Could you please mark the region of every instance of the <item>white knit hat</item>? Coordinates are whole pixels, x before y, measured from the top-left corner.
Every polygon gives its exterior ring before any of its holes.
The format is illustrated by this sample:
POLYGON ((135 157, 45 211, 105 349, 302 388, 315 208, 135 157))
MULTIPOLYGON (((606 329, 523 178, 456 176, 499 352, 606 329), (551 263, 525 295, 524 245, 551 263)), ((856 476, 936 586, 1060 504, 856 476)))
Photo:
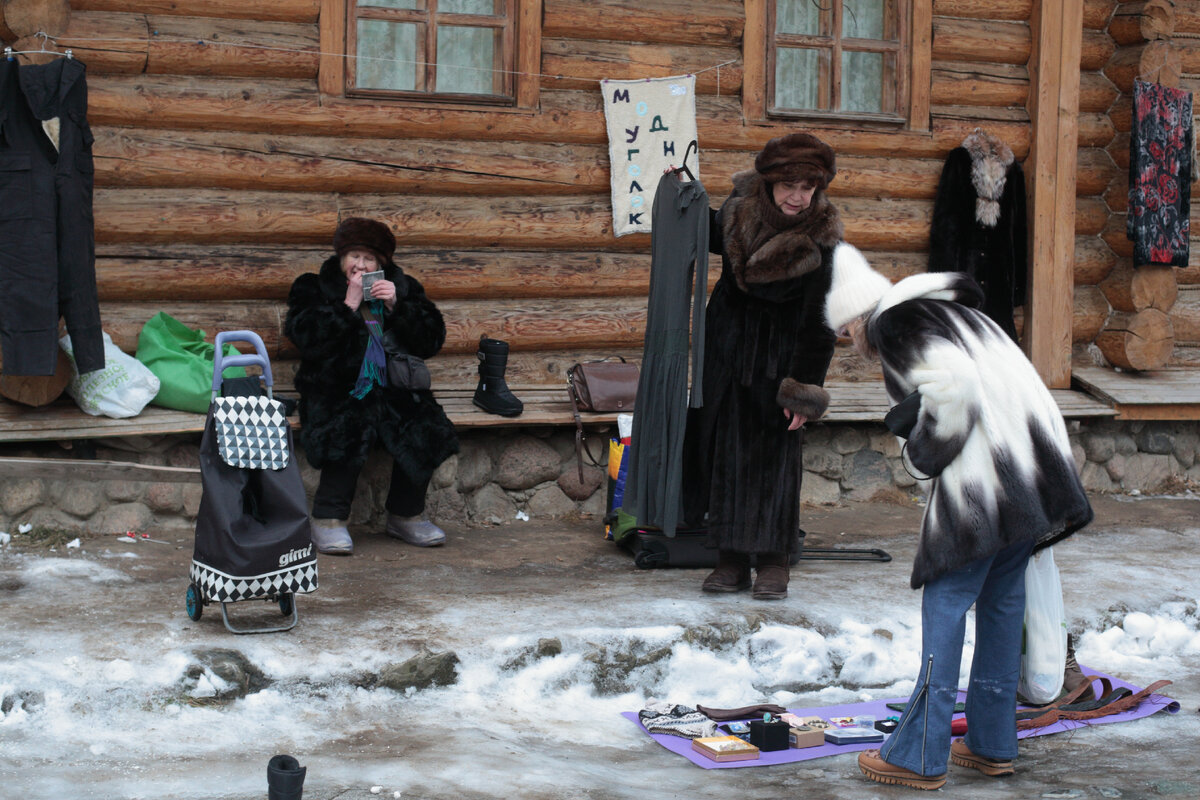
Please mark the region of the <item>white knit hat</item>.
POLYGON ((852 245, 842 242, 837 245, 833 254, 832 282, 826 301, 826 316, 831 328, 836 331, 853 320, 874 309, 882 297, 892 286, 890 281, 871 267, 861 252, 852 245))

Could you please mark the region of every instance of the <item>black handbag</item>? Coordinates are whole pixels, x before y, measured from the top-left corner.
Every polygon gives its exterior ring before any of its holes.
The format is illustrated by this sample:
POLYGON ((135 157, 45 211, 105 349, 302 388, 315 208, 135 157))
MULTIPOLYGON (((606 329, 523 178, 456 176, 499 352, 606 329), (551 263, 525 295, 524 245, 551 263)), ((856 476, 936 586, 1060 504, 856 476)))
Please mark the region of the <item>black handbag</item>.
POLYGON ((884 417, 884 424, 893 434, 901 438, 907 439, 917 421, 921 405, 921 394, 915 390, 894 406, 884 417))
MULTIPOLYGON (((394 331, 384 330, 381 336, 380 341, 386 356, 386 374, 388 385, 393 388, 400 388, 412 391, 423 391, 431 389, 432 382, 429 370, 423 359, 410 353, 397 341, 394 331)), ((367 307, 365 303, 359 309, 365 320, 378 322, 382 331, 382 323, 367 307)))

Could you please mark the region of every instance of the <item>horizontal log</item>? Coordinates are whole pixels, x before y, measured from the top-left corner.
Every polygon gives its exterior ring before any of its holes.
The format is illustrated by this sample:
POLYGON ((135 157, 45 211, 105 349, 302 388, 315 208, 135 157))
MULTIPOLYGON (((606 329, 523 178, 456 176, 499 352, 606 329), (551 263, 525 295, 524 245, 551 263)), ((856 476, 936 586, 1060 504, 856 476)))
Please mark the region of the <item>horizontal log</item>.
POLYGON ((243 0, 71 0, 72 11, 127 12, 143 14, 170 14, 183 16, 250 19, 256 20, 316 23, 319 17, 321 0, 272 0, 262 3, 248 3, 243 0))
POLYGON ((531 143, 447 142, 435 140, 353 139, 218 132, 153 131, 95 126, 96 185, 176 188, 193 187, 295 191, 318 189, 337 192, 395 192, 490 195, 567 194, 609 191, 607 148, 597 145, 556 145, 531 143))
POLYGON ((597 76, 615 80, 627 80, 695 73, 697 94, 721 94, 740 95, 742 88, 741 52, 739 48, 617 41, 599 41, 542 37, 542 88, 597 90, 597 76), (727 64, 717 69, 708 69, 718 64, 727 64))
POLYGON ((1127 94, 1123 94, 1116 99, 1109 111, 1108 116, 1115 131, 1119 134, 1123 133, 1127 134, 1131 131, 1132 109, 1132 100, 1131 96, 1127 94))
POLYGON ((1125 258, 1133 258, 1133 243, 1126 237, 1126 215, 1122 213, 1114 213, 1106 222, 1100 233, 1101 237, 1114 252, 1117 256, 1125 258))
POLYGON ((1153 308, 1166 312, 1174 305, 1179 290, 1172 267, 1150 265, 1135 267, 1129 258, 1120 258, 1107 278, 1098 285, 1115 311, 1131 313, 1153 308))
POLYGON ((932 58, 935 63, 942 60, 959 61, 980 61, 1024 65, 1028 62, 1031 46, 1030 30, 1027 23, 976 19, 968 19, 933 16, 932 58))
POLYGON ((1128 209, 1128 194, 1129 190, 1128 167, 1114 175, 1114 179, 1102 196, 1113 213, 1125 214, 1128 209))
POLYGON ((1188 68, 1183 63, 1182 56, 1186 50, 1167 41, 1157 40, 1127 47, 1117 51, 1103 68, 1103 72, 1122 93, 1132 93, 1134 79, 1158 82, 1165 86, 1178 86, 1181 72, 1188 68))
POLYGON ((1106 149, 1120 170, 1127 173, 1130 162, 1130 132, 1117 133, 1106 149))
POLYGON ((1109 363, 1121 368, 1142 371, 1160 368, 1168 363, 1174 343, 1173 325, 1167 315, 1155 309, 1148 309, 1131 314, 1116 311, 1111 315, 1103 330, 1096 338, 1096 345, 1109 363))
POLYGON ((1029 93, 1029 78, 1027 69, 1023 66, 1004 64, 980 64, 963 61, 957 62, 937 62, 932 69, 931 104, 939 105, 1025 106, 1029 93))
POLYGON ((70 0, 4 0, 0 9, 0 31, 3 35, 3 40, 8 43, 43 32, 51 36, 58 36, 66 30, 71 12, 70 0))
POLYGON ((1076 344, 1090 344, 1103 327, 1110 311, 1109 306, 1101 291, 1096 286, 1076 286, 1073 293, 1072 320, 1072 342, 1076 344))
POLYGON ((1102 31, 1107 28, 1115 7, 1119 4, 1118 0, 1083 0, 1083 28, 1102 31))
POLYGON ((1104 241, 1093 235, 1076 237, 1074 252, 1073 279, 1075 285, 1097 285, 1111 272, 1117 261, 1116 256, 1104 241))
POLYGON ((1193 76, 1200 71, 1200 47, 1196 46, 1200 43, 1193 38, 1177 40, 1176 47, 1179 56, 1181 72, 1189 74, 1193 76))
POLYGON ((1077 120, 1078 131, 1077 136, 1078 147, 1106 147, 1115 134, 1114 126, 1108 115, 1103 113, 1079 113, 1077 120))
MULTIPOLYGON (((564 144, 605 144, 607 134, 597 92, 541 91, 541 113, 534 115, 416 108, 411 106, 398 115, 394 106, 319 97, 314 82, 266 79, 250 83, 242 79, 211 78, 201 83, 172 76, 100 76, 89 84, 91 124, 141 128, 243 131, 256 134, 321 135, 354 138, 414 138, 477 141, 528 141, 564 144)), ((980 123, 970 118, 934 118, 931 133, 859 130, 811 125, 804 128, 828 142, 840 154, 941 159, 980 123)), ((698 136, 707 149, 757 151, 771 138, 793 131, 794 123, 743 126, 739 98, 703 96, 697 99, 698 136)), ((1019 159, 1027 155, 1029 144, 1029 120, 991 121, 988 129, 1010 145, 1019 159)))
POLYGON ((1175 29, 1176 33, 1200 34, 1200 0, 1175 0, 1176 9, 1175 20, 1175 29))
POLYGON ((654 42, 668 44, 708 44, 725 45, 741 41, 746 14, 740 0, 656 0, 652 3, 636 0, 543 0, 542 35, 548 38, 601 39, 620 41, 654 42))
POLYGON ((1116 47, 1110 36, 1104 30, 1093 30, 1085 28, 1082 32, 1081 42, 1080 69, 1084 71, 1092 71, 1101 70, 1110 60, 1116 51, 1116 47))
POLYGON ((60 47, 72 49, 74 54, 87 65, 90 81, 99 74, 138 74, 146 70, 150 32, 145 14, 81 11, 75 10, 67 29, 59 39, 60 47))
POLYGON ((1077 155, 1076 194, 1081 196, 1101 195, 1120 173, 1112 159, 1104 149, 1096 148, 1079 148, 1077 155))
POLYGON ((1026 21, 1030 19, 1033 7, 1033 0, 934 0, 932 6, 933 14, 937 16, 956 17, 991 20, 1026 21))
POLYGON ((1118 5, 1109 24, 1108 31, 1118 46, 1137 44, 1147 40, 1170 39, 1175 29, 1175 6, 1173 0, 1145 0, 1141 2, 1127 2, 1118 5))
MULTIPOLYGON (((610 347, 641 348, 646 320, 646 297, 619 298, 560 298, 549 300, 478 300, 448 301, 437 304, 446 322, 447 335, 444 354, 475 354, 481 335, 506 340, 514 351, 610 347)), ((259 334, 271 358, 295 358, 296 350, 282 333, 287 305, 276 301, 215 301, 176 303, 154 302, 109 302, 101 304, 102 327, 125 352, 136 352, 138 335, 148 319, 162 310, 190 328, 204 330, 209 341, 218 331, 250 329, 259 334)))
POLYGON ((1100 71, 1083 71, 1080 75, 1079 111, 1084 112, 1107 112, 1120 93, 1113 83, 1100 71))
MULTIPOLYGON (((97 286, 101 301, 199 301, 253 299, 285 301, 291 283, 304 272, 315 272, 332 251, 328 245, 320 249, 240 246, 169 245, 134 248, 118 245, 101 246, 97 259, 97 286)), ((566 252, 500 250, 430 250, 399 248, 395 255, 396 264, 423 283, 427 294, 436 301, 471 299, 646 296, 649 284, 650 256, 642 253, 566 252)), ((710 261, 708 282, 711 286, 719 275, 720 263, 715 255, 710 261)))
POLYGON ((1177 280, 1181 287, 1188 287, 1196 285, 1200 285, 1200 242, 1193 238, 1190 242, 1189 255, 1189 263, 1187 267, 1177 268, 1177 280))
POLYGON ((1095 235, 1104 230, 1109 218, 1109 212, 1102 199, 1089 197, 1081 197, 1076 199, 1075 222, 1075 229, 1076 235, 1095 235))
POLYGON ((1182 288, 1176 301, 1168 315, 1172 323, 1176 343, 1188 346, 1200 346, 1200 289, 1195 286, 1190 286, 1182 288))

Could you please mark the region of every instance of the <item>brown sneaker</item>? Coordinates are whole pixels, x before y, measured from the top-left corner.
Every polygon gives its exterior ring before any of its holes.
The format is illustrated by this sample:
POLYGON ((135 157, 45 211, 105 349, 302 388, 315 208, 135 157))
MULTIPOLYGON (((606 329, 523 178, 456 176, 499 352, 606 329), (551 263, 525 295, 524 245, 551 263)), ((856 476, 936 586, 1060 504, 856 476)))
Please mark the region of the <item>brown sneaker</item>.
POLYGON ((790 568, 786 554, 778 553, 758 553, 757 558, 757 573, 752 592, 752 598, 759 600, 776 600, 786 598, 790 574, 790 568))
POLYGON ((937 790, 946 784, 946 775, 932 776, 924 776, 910 770, 890 764, 882 759, 878 748, 860 752, 858 759, 860 770, 870 779, 879 783, 898 785, 925 790, 937 790))
POLYGON ((716 567, 705 579, 702 584, 702 591, 716 593, 731 593, 744 590, 751 587, 751 576, 748 554, 731 551, 720 550, 716 567))
POLYGON ((950 756, 952 762, 960 766, 973 768, 988 776, 997 777, 1006 776, 1014 774, 1013 762, 1009 760, 995 760, 974 754, 966 745, 964 741, 960 739, 953 742, 951 747, 950 756))

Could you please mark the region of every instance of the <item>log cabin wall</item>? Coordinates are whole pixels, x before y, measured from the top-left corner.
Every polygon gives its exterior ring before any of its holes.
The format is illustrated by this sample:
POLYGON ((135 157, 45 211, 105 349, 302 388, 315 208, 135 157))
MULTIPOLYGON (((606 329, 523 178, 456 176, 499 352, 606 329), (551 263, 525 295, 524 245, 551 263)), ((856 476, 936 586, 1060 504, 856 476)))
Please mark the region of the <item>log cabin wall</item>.
MULTIPOLYGON (((339 219, 356 214, 386 219, 398 234, 397 262, 420 279, 445 313, 450 333, 443 356, 431 362, 438 383, 468 384, 474 375, 476 341, 484 333, 512 342, 509 383, 558 383, 566 366, 578 359, 619 353, 640 357, 649 267, 649 236, 612 237, 605 129, 596 79, 672 75, 735 62, 697 75, 701 173, 715 206, 729 193, 731 172, 747 167, 768 138, 803 127, 795 123, 745 124, 742 115, 742 38, 747 12, 741 0, 544 0, 541 25, 540 102, 536 113, 433 110, 320 93, 321 0, 275 0, 263 4, 222 0, 72 0, 69 21, 60 42, 88 65, 96 161, 97 272, 104 327, 130 353, 143 322, 160 309, 205 332, 246 327, 261 333, 284 380, 294 350, 282 335, 284 300, 293 278, 320 265, 339 219)), ((840 172, 829 191, 846 221, 846 236, 893 278, 924 270, 934 192, 945 156, 979 125, 1005 140, 1021 160, 1029 153, 1030 20, 1035 0, 933 0, 928 131, 857 130, 834 126, 806 126, 838 150, 840 172)), ((1101 72, 1116 48, 1106 28, 1114 1, 1085 0, 1082 52, 1074 339, 1091 342, 1108 315, 1108 304, 1097 285, 1115 260, 1100 236, 1113 223, 1103 195, 1117 170, 1105 149, 1115 136, 1108 110, 1117 92, 1101 72)), ((842 349, 830 377, 857 378, 870 370, 842 349)))

